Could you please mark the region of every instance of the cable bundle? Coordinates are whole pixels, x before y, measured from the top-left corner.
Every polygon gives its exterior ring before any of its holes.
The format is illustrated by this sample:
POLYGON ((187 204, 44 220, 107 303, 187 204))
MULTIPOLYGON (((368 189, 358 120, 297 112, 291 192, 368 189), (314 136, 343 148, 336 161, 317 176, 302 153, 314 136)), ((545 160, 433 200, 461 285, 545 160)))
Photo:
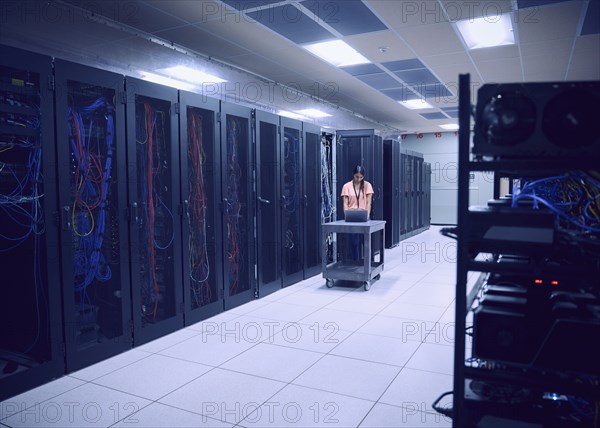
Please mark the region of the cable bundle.
POLYGON ((142 316, 156 320, 160 295, 159 283, 164 286, 165 278, 159 277, 158 270, 165 271, 167 262, 164 252, 170 248, 174 240, 173 219, 172 213, 162 199, 162 194, 169 191, 169 184, 162 181, 169 178, 168 161, 168 148, 165 133, 165 113, 161 111, 156 111, 150 102, 142 100, 143 114, 143 121, 136 118, 138 128, 136 134, 145 136, 145 140, 137 139, 138 148, 137 152, 138 170, 141 178, 138 182, 138 187, 141 211, 139 223, 140 241, 145 251, 142 255, 146 262, 142 268, 141 294, 142 300, 142 316), (157 262, 158 255, 162 256, 161 261, 157 262))
MULTIPOLYGON (((32 137, 4 134, 0 138, 0 253, 11 253, 21 245, 32 247, 23 250, 30 255, 32 263, 32 281, 35 298, 35 335, 25 350, 19 351, 26 354, 36 347, 42 333, 48 338, 50 333, 47 320, 48 312, 42 310, 42 304, 47 304, 46 286, 42 270, 43 246, 45 231, 45 221, 43 205, 43 187, 42 146, 40 140, 32 137), (42 322, 47 328, 42 332, 42 322)), ((29 110, 30 114, 21 114, 3 113, 0 117, 0 123, 7 127, 28 128, 39 132, 40 122, 39 96, 27 97, 5 91, 0 97, 0 103, 18 107, 24 111, 29 110)))
POLYGON ((239 161, 238 151, 239 149, 239 140, 242 126, 235 117, 227 116, 227 172, 225 207, 225 214, 227 230, 227 250, 229 281, 229 294, 234 296, 238 291, 239 281, 239 277, 241 270, 241 263, 243 259, 241 254, 242 232, 241 218, 240 214, 242 206, 238 193, 241 187, 242 170, 239 161))
POLYGON ((207 248, 206 213, 207 208, 204 178, 204 171, 205 155, 203 146, 202 125, 202 115, 189 110, 188 115, 188 142, 189 184, 190 188, 189 197, 190 208, 188 213, 189 231, 189 256, 191 289, 193 298, 198 308, 212 301, 212 292, 208 280, 210 273, 210 267, 207 248))
POLYGON ((71 183, 72 191, 71 223, 73 242, 73 276, 74 290, 81 293, 81 307, 88 300, 87 289, 95 280, 105 282, 111 279, 111 272, 102 250, 105 228, 108 194, 112 163, 114 135, 114 107, 103 98, 99 98, 92 104, 82 109, 78 110, 73 107, 68 107, 69 127, 69 140, 74 169, 71 183), (84 124, 84 117, 88 122, 87 128, 84 124), (103 136, 99 129, 105 129, 103 136))
POLYGON ((335 209, 332 203, 333 197, 332 195, 330 179, 331 173, 329 166, 331 162, 331 144, 327 141, 324 135, 321 140, 321 171, 322 193, 322 223, 328 222, 332 221, 335 209))
POLYGON ((555 213, 562 226, 566 229, 575 227, 580 231, 600 233, 600 180, 588 173, 581 171, 575 171, 559 176, 548 177, 530 181, 518 180, 514 182, 512 207, 516 207, 521 199, 532 199, 534 208, 539 208, 540 203, 547 207, 555 213))

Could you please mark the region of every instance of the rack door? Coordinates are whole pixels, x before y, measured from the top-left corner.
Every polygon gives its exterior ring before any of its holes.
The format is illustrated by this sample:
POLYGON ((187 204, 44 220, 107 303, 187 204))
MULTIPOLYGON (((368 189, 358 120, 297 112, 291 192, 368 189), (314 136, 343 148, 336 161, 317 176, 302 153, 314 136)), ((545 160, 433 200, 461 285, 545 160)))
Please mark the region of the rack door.
POLYGON ((124 76, 60 60, 55 60, 57 149, 59 172, 59 203, 63 220, 61 228, 63 295, 67 371, 73 371, 119 353, 133 345, 129 325, 131 315, 126 207, 125 117, 123 104, 119 101, 124 91, 124 76))
POLYGON ((174 105, 177 101, 177 90, 132 78, 126 77, 127 144, 128 156, 129 207, 130 213, 132 307, 134 331, 134 345, 139 345, 183 327, 181 261, 181 222, 178 214, 179 194, 179 170, 178 123, 174 105))
POLYGON ((179 123, 180 129, 181 185, 183 213, 182 236, 183 293, 185 324, 189 325, 223 311, 223 294, 220 217, 220 133, 217 122, 220 101, 180 90, 179 95, 180 107, 179 123))
POLYGON ((304 253, 304 278, 308 278, 320 273, 322 269, 322 254, 321 231, 322 213, 321 148, 322 148, 320 127, 313 125, 303 123, 303 147, 304 151, 303 160, 303 192, 304 243, 303 247, 304 253))
POLYGON ((251 110, 245 107, 221 102, 221 156, 223 253, 224 305, 226 310, 247 302, 255 298, 255 271, 254 206, 253 181, 254 163, 251 148, 251 110))
POLYGON ((286 287, 302 280, 304 275, 303 248, 303 210, 302 169, 302 123, 296 120, 281 117, 281 166, 281 182, 282 202, 281 206, 282 218, 282 234, 283 254, 282 258, 283 268, 283 286, 286 287))
POLYGON ((49 84, 52 74, 51 58, 0 45, 0 268, 2 272, 0 307, 0 401, 46 382, 65 373, 61 346, 62 342, 58 234, 55 219, 57 215, 56 196, 53 93, 49 84))
POLYGON ((282 288, 282 281, 281 260, 282 256, 281 245, 281 216, 280 158, 279 117, 265 112, 255 111, 256 158, 257 162, 256 182, 257 212, 257 275, 259 296, 263 297, 282 288))

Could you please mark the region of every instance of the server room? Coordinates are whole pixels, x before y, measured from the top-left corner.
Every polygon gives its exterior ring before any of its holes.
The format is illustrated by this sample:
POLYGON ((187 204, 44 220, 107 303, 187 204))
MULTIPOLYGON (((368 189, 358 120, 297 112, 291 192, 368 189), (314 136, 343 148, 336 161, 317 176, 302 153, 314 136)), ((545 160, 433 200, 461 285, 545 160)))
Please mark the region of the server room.
POLYGON ((585 428, 600 427, 600 0, 0 0, 0 427, 88 427, 585 428))

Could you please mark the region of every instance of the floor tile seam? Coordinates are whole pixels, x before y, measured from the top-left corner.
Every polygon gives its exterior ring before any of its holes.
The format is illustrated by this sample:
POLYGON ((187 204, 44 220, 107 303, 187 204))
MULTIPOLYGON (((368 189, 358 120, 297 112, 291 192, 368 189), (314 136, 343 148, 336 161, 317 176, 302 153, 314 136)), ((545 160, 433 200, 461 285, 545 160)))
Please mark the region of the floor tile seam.
MULTIPOLYGON (((153 354, 143 351, 139 351, 144 353, 149 354, 141 358, 127 364, 114 369, 102 374, 102 375, 89 379, 83 379, 76 376, 77 372, 70 373, 69 375, 74 378, 80 380, 87 382, 91 382, 99 378, 107 375, 124 368, 131 366, 131 365, 146 359, 155 354, 153 354)), ((113 358, 126 353, 138 349, 132 348, 122 353, 114 356, 113 358)), ((100 364, 109 361, 109 359, 103 360, 95 364, 100 364)), ((95 365, 91 365, 80 370, 85 370, 94 366, 95 365)))
MULTIPOLYGON (((0 423, 14 416, 23 412, 24 411, 32 409, 36 406, 49 401, 66 393, 82 387, 91 382, 89 381, 85 381, 78 378, 73 378, 83 382, 85 382, 72 388, 66 390, 60 393, 41 401, 37 401, 33 404, 17 412, 5 417, 0 419, 0 423)), ((50 382, 56 381, 64 377, 73 377, 65 373, 61 378, 55 379, 50 382)), ((3 405, 8 402, 10 402, 11 398, 7 399, 8 400, 3 400, 0 404, 3 405)))
MULTIPOLYGON (((324 356, 330 356, 334 357, 347 359, 356 361, 365 362, 373 364, 391 367, 396 368, 401 368, 405 366, 407 364, 392 364, 379 361, 377 361, 361 358, 338 354, 333 353, 329 353, 324 356)), ((412 356, 414 354, 411 354, 411 358, 412 356)))

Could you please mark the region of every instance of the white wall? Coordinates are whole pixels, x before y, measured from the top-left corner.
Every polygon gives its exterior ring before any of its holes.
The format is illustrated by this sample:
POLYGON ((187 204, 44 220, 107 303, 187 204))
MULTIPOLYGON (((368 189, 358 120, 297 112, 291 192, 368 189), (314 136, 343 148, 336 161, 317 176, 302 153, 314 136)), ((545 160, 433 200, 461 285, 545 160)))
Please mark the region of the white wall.
MULTIPOLYGON (((429 162, 432 168, 431 187, 431 224, 457 224, 458 169, 458 132, 441 132, 439 133, 408 134, 402 136, 401 147, 407 149, 423 153, 425 162, 429 162)), ((493 174, 486 172, 471 172, 469 201, 470 205, 486 205, 488 199, 493 198, 493 174)))

